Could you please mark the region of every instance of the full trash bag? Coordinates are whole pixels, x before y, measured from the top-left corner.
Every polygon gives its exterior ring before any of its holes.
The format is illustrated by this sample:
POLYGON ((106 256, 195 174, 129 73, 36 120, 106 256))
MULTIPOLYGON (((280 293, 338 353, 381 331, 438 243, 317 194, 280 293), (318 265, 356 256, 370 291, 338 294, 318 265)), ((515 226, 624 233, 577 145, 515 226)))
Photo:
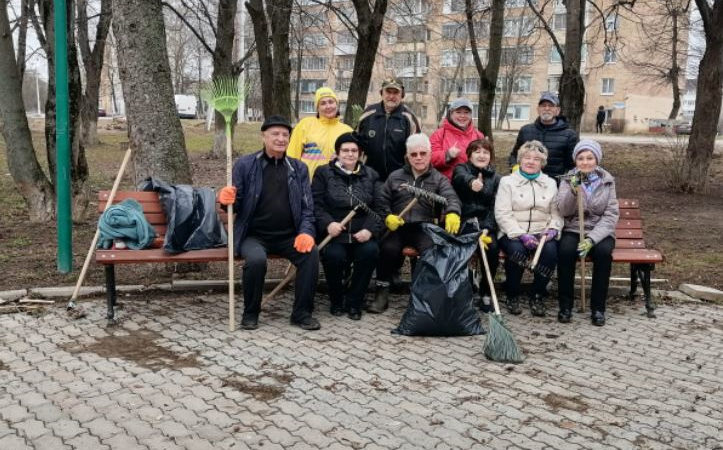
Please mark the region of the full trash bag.
POLYGON ((139 189, 146 191, 155 191, 159 193, 161 204, 167 219, 167 228, 163 248, 167 253, 179 253, 185 251, 227 246, 227 235, 216 209, 215 191, 208 187, 195 188, 189 185, 170 185, 161 180, 149 177, 140 184, 139 189))
POLYGON ((393 332, 404 335, 443 336, 457 336, 476 335, 484 333, 478 312, 473 304, 473 292, 468 269, 468 261, 477 249, 479 232, 474 232, 458 236, 452 236, 436 225, 430 224, 422 224, 423 230, 432 240, 434 245, 422 254, 417 262, 412 278, 410 302, 398 326, 393 332))

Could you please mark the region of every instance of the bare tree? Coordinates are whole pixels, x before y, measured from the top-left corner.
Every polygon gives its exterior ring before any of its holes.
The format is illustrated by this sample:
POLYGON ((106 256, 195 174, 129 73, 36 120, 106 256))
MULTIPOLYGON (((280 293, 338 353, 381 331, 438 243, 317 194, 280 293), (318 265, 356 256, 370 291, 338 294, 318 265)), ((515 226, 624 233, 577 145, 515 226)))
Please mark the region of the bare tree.
POLYGON ((129 127, 129 140, 135 152, 135 160, 143 163, 135 165, 137 179, 153 176, 170 183, 191 183, 191 173, 181 124, 176 111, 166 44, 165 31, 160 0, 113 0, 113 33, 117 41, 118 58, 129 127))
POLYGON ((465 0, 465 13, 470 42, 475 63, 480 80, 479 84, 478 105, 478 122, 477 126, 486 136, 493 140, 492 117, 496 87, 502 52, 502 39, 504 23, 504 14, 505 0, 491 0, 491 6, 490 33, 488 55, 486 65, 483 65, 479 53, 476 35, 474 17, 475 11, 472 5, 472 0, 465 0))
POLYGON ((89 22, 87 0, 78 0, 77 6, 78 32, 78 42, 85 72, 85 88, 80 107, 81 131, 80 139, 84 146, 93 145, 98 142, 97 133, 97 123, 100 83, 105 51, 106 39, 110 28, 112 0, 101 0, 97 23, 95 29, 94 43, 91 49, 88 32, 89 22))
MULTIPOLYGON (((87 182, 89 174, 84 145, 80 136, 81 132, 80 107, 82 95, 81 77, 77 56, 77 47, 75 37, 75 21, 68 19, 66 28, 67 44, 69 118, 68 122, 71 157, 70 165, 71 173, 71 187, 73 218, 81 221, 85 216, 88 207, 90 191, 87 182)), ((56 100, 54 4, 53 0, 39 0, 37 3, 39 15, 32 14, 31 19, 38 39, 45 52, 48 65, 48 93, 45 105, 45 125, 46 155, 48 162, 48 167, 53 186, 57 184, 56 175, 56 100)), ((68 18, 74 17, 75 3, 71 0, 66 3, 66 13, 68 18)))
POLYGON ((0 116, 0 127, 6 146, 8 168, 16 187, 27 205, 31 222, 47 222, 53 219, 55 211, 54 193, 52 185, 45 175, 38 161, 34 150, 30 131, 22 100, 22 85, 20 71, 16 62, 11 31, 7 13, 8 7, 7 0, 0 0, 0 77, 3 81, 0 85, 0 116))
POLYGON ((697 94, 691 134, 687 147, 688 171, 687 184, 679 188, 684 191, 693 192, 705 191, 708 187, 710 166, 712 161, 723 93, 723 0, 695 0, 702 20, 706 47, 698 69, 697 94))

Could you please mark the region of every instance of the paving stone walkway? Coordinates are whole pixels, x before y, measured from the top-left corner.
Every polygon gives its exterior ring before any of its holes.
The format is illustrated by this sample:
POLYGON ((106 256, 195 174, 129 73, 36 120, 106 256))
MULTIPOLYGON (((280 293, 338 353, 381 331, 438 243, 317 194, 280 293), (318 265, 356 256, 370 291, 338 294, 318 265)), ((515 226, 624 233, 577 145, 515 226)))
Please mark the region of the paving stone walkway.
POLYGON ((553 317, 532 319, 528 311, 508 322, 529 358, 521 366, 491 363, 482 356, 483 336, 455 338, 411 338, 389 334, 402 315, 405 298, 397 295, 390 310, 381 316, 365 315, 360 323, 330 316, 324 295, 318 304, 322 330, 308 333, 288 324, 289 293, 264 308, 258 330, 227 332, 227 305, 224 295, 152 294, 131 297, 118 312, 122 322, 115 328, 105 328, 103 299, 82 304, 89 314, 85 319, 70 320, 60 306, 39 317, 22 314, 0 315, 0 449, 325 449, 460 449, 485 448, 560 449, 645 448, 721 449, 723 433, 723 308, 700 303, 662 305, 655 320, 645 318, 640 304, 613 303, 607 327, 595 328, 579 314, 571 325, 559 325, 553 317))

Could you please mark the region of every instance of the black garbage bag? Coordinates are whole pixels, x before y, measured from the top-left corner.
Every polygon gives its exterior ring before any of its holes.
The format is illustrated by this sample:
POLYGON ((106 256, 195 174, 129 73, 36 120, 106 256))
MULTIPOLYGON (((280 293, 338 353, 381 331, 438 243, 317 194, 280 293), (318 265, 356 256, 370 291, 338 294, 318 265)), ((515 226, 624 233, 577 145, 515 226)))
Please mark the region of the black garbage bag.
POLYGON ((203 187, 195 188, 189 185, 170 185, 161 180, 149 177, 140 184, 139 189, 146 191, 154 191, 159 192, 161 204, 167 219, 167 228, 163 248, 167 253, 179 253, 185 251, 227 246, 227 235, 216 209, 215 192, 210 187, 203 187))
POLYGON ((452 236, 436 225, 424 223, 423 230, 435 244, 420 256, 412 277, 410 302, 398 326, 393 332, 404 335, 443 336, 457 336, 476 335, 484 333, 477 310, 473 304, 473 292, 468 269, 468 261, 477 249, 478 231, 458 236, 452 236))

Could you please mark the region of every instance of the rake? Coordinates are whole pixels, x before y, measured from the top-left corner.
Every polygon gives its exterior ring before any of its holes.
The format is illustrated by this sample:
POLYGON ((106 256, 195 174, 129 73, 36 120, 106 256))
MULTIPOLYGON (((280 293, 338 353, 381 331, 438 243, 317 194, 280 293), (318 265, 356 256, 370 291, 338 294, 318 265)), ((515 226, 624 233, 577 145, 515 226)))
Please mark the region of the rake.
MULTIPOLYGON (((210 88, 204 93, 204 97, 212 108, 221 114, 224 118, 225 124, 226 146, 226 185, 232 185, 232 146, 231 135, 233 114, 238 108, 242 95, 240 91, 237 78, 228 76, 222 76, 214 79, 210 88)), ((234 240, 233 231, 234 221, 233 204, 227 206, 228 261, 229 295, 229 331, 235 331, 235 306, 234 283, 234 240)))
POLYGON ((489 319, 488 326, 489 331, 484 346, 484 353, 487 358, 493 361, 512 363, 520 363, 524 361, 525 357, 511 332, 507 327, 501 315, 494 285, 488 261, 481 238, 487 235, 487 230, 484 230, 479 241, 479 246, 492 299, 494 308, 494 313, 487 314, 489 319))
MULTIPOLYGON (((402 218, 416 205, 419 199, 423 199, 445 206, 447 205, 447 199, 439 195, 421 188, 415 187, 406 183, 402 183, 399 188, 405 189, 411 193, 414 197, 399 213, 398 216, 402 218)), ((391 230, 387 230, 380 241, 385 239, 391 232, 391 230)))

